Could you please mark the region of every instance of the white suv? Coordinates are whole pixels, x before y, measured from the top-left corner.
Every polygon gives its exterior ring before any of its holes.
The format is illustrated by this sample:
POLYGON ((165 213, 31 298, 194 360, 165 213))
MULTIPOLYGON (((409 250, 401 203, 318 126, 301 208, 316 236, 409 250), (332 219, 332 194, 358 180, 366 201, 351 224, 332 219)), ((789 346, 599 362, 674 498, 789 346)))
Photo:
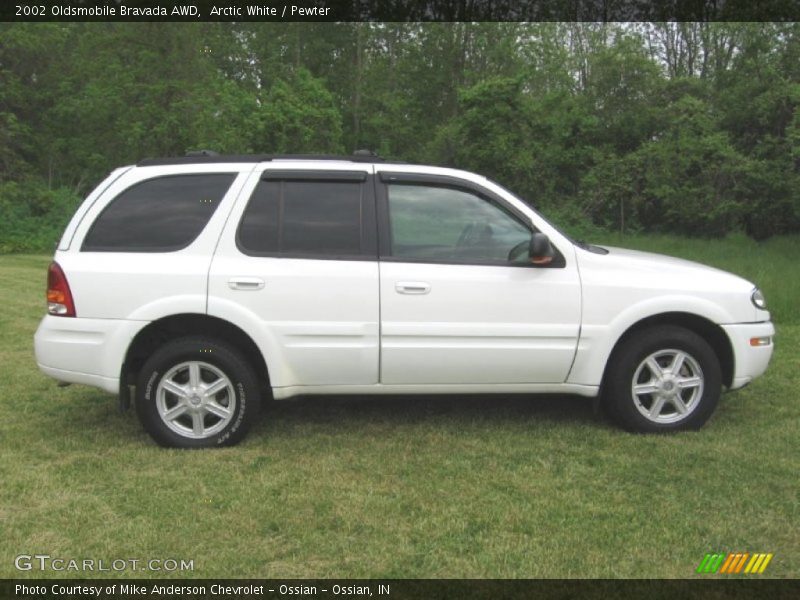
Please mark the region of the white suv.
POLYGON ((487 393, 568 393, 601 398, 610 415, 628 430, 652 432, 699 428, 712 414, 723 388, 740 388, 765 371, 773 350, 774 329, 759 289, 737 276, 684 260, 614 248, 602 248, 572 241, 520 199, 485 177, 452 169, 391 163, 361 153, 350 157, 278 156, 223 156, 201 153, 180 158, 150 160, 115 170, 84 201, 65 230, 48 273, 48 310, 34 338, 39 369, 57 380, 91 385, 119 395, 125 406, 135 385, 135 408, 145 428, 159 444, 186 447, 237 443, 256 417, 262 396, 283 399, 302 394, 487 393))

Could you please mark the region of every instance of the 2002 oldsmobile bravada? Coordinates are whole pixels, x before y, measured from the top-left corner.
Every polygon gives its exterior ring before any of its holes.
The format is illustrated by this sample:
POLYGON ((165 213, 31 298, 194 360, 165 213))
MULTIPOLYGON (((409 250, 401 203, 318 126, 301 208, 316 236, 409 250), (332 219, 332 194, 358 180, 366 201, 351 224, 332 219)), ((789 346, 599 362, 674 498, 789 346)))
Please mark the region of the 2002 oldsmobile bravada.
POLYGON ((276 156, 221 156, 203 152, 172 159, 148 160, 113 171, 85 200, 65 230, 48 273, 48 310, 34 338, 39 369, 57 380, 96 386, 126 398, 135 385, 135 408, 145 428, 159 444, 188 447, 234 444, 255 420, 264 393, 280 399, 302 394, 562 392, 601 397, 605 408, 622 427, 639 432, 698 429, 713 413, 723 388, 740 388, 764 372, 772 355, 774 330, 761 291, 737 276, 684 260, 572 241, 522 200, 480 175, 444 168, 390 163, 362 152, 350 157, 276 156))

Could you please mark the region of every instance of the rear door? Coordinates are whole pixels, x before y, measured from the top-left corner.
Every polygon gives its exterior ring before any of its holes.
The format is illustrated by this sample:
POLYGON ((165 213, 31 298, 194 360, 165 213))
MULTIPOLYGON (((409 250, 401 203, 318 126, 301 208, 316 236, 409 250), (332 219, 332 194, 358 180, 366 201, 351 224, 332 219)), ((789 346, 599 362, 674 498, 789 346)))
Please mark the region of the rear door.
POLYGON ((265 354, 273 387, 321 385, 374 384, 378 382, 378 334, 379 320, 376 227, 372 166, 352 163, 306 164, 276 160, 255 169, 229 219, 212 262, 209 279, 208 313, 238 324, 250 334, 265 354))
POLYGON ((526 263, 526 250, 533 228, 530 220, 496 195, 475 184, 450 177, 382 172, 378 188, 381 249, 381 382, 387 384, 502 384, 561 383, 567 378, 578 340, 581 305, 580 283, 574 256, 565 251, 546 268, 526 263))

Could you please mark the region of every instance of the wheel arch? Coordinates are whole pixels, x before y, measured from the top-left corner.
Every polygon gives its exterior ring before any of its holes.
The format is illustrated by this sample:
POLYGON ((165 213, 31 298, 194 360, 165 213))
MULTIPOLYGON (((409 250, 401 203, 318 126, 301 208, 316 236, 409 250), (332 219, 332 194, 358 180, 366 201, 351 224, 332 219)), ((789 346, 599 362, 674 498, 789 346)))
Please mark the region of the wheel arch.
POLYGON ((646 329, 660 325, 670 325, 682 327, 697 334, 709 344, 719 360, 722 373, 722 383, 727 387, 732 386, 735 367, 735 362, 732 344, 728 336, 721 326, 706 318, 693 313, 681 312, 665 312, 643 318, 629 326, 616 341, 608 357, 603 373, 601 389, 605 386, 606 378, 615 355, 633 335, 646 329))
POLYGON ((143 328, 135 335, 127 349, 121 371, 121 381, 132 382, 136 381, 140 370, 146 360, 158 347, 171 340, 190 335, 206 335, 231 344, 244 355, 256 373, 265 390, 269 392, 269 371, 263 355, 254 341, 244 330, 226 320, 204 314, 192 313, 185 313, 167 316, 153 321, 143 328))

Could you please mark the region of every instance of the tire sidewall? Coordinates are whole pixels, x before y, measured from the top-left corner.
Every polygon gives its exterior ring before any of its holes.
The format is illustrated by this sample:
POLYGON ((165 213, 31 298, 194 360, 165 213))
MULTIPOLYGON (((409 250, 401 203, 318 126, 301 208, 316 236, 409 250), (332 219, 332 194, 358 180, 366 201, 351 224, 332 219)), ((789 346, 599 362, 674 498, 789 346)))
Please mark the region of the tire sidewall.
POLYGON ((628 430, 636 432, 667 432, 699 429, 710 417, 717 405, 721 391, 721 369, 716 354, 705 340, 693 332, 679 327, 665 326, 636 333, 624 343, 619 352, 612 358, 606 389, 606 404, 612 417, 628 430), (696 407, 685 419, 672 423, 657 423, 650 420, 640 413, 636 406, 631 389, 634 374, 644 359, 655 352, 668 349, 676 349, 685 352, 698 362, 703 374, 703 392, 696 407))
POLYGON ((145 429, 162 446, 189 448, 217 447, 235 444, 242 439, 252 423, 260 403, 257 383, 251 369, 236 351, 219 342, 196 338, 187 338, 166 344, 144 363, 139 375, 136 397, 136 411, 145 429), (161 378, 176 365, 188 361, 199 361, 209 363, 224 372, 233 386, 236 402, 233 418, 224 429, 207 438, 199 439, 187 438, 169 428, 158 413, 156 394, 161 378))

